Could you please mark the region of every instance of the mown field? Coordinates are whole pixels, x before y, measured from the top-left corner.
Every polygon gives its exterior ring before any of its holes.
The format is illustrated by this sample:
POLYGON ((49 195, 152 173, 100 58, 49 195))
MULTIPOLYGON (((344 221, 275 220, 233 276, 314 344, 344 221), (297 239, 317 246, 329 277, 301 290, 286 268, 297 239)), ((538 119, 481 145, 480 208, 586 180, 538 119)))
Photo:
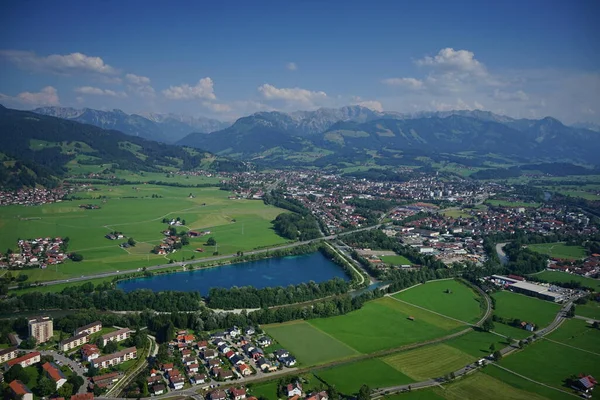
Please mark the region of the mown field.
POLYGON ((369 359, 315 372, 318 377, 329 385, 335 385, 337 390, 347 396, 357 393, 362 385, 366 384, 372 389, 397 385, 408 384, 414 382, 413 380, 388 364, 378 359, 369 359))
POLYGON ((583 286, 590 287, 597 291, 600 291, 600 279, 596 279, 582 276, 565 272, 555 271, 549 271, 548 270, 532 275, 538 278, 550 282, 569 282, 573 281, 581 283, 583 286))
POLYGON ((394 295, 394 297, 412 304, 467 322, 474 322, 478 321, 483 313, 479 301, 484 301, 476 292, 466 285, 455 280, 442 280, 440 281, 433 281, 417 286, 394 295))
POLYGON ((315 365, 352 356, 359 353, 347 345, 319 330, 305 321, 296 321, 289 323, 266 325, 261 327, 284 348, 292 353, 301 365, 315 365))
POLYGON ((490 354, 490 345, 494 345, 497 350, 506 347, 508 344, 506 339, 492 333, 480 331, 473 331, 459 337, 444 342, 445 345, 455 348, 466 354, 472 356, 473 360, 482 358, 490 354))
POLYGON ((519 390, 529 392, 550 400, 572 400, 574 399, 573 395, 551 388, 539 384, 523 378, 519 376, 495 366, 486 367, 483 373, 512 387, 519 390))
POLYGON ((419 342, 443 336, 464 329, 466 325, 398 301, 392 298, 386 297, 365 304, 362 308, 345 315, 328 318, 309 320, 310 324, 362 353, 370 353, 380 350, 398 347, 411 343, 419 342), (409 316, 415 319, 410 321, 409 316))
POLYGON ((384 263, 390 264, 395 266, 406 265, 411 265, 413 264, 410 260, 403 256, 399 255, 394 255, 396 256, 382 256, 381 259, 384 263))
POLYGON ((445 386, 444 389, 435 389, 436 394, 442 395, 446 400, 474 400, 478 399, 495 400, 543 400, 546 398, 533 391, 527 391, 519 389, 489 375, 481 373, 477 373, 473 375, 462 379, 458 381, 445 386))
POLYGON ((532 322, 536 324, 538 329, 549 325, 554 319, 560 309, 560 305, 532 297, 527 296, 507 291, 493 293, 492 296, 496 302, 494 314, 509 319, 519 319, 523 321, 532 322))
POLYGON ((540 206, 541 205, 540 203, 532 202, 524 202, 500 200, 486 200, 485 204, 488 204, 493 206, 504 207, 517 207, 532 208, 536 208, 540 206))
POLYGON ((552 243, 534 244, 528 245, 528 249, 539 253, 548 255, 549 257, 563 259, 580 259, 586 257, 586 250, 581 246, 568 246, 564 243, 556 242, 557 243, 552 243))
POLYGON ((546 339, 561 343, 591 352, 596 353, 600 356, 600 330, 595 328, 590 324, 583 320, 577 319, 568 319, 561 325, 559 329, 547 336, 546 339))
POLYGON ((285 243, 285 239, 277 235, 272 228, 271 221, 284 210, 264 205, 261 201, 241 200, 228 200, 228 192, 212 188, 180 188, 150 185, 126 186, 98 186, 99 190, 76 193, 85 199, 63 202, 34 207, 14 206, 4 207, 0 219, 0 249, 16 249, 17 239, 44 236, 70 238, 69 252, 78 252, 84 256, 84 261, 77 263, 68 261, 62 265, 44 270, 32 269, 26 271, 30 281, 61 279, 110 271, 130 270, 152 265, 165 264, 171 259, 178 260, 211 256, 215 249, 207 247, 203 253, 193 252, 197 247, 205 247, 205 238, 192 238, 190 245, 167 257, 150 254, 152 247, 160 243, 163 237, 162 232, 169 226, 161 222, 163 218, 180 218, 186 220, 186 226, 177 228, 181 230, 210 230, 212 235, 217 241, 219 254, 231 254, 256 248, 285 243), (110 241, 103 236, 115 230, 138 241, 136 247, 122 250, 118 245, 126 240, 110 241), (79 204, 98 204, 102 209, 94 210, 80 209, 79 204), (160 198, 152 198, 153 194, 160 198))
POLYGON ((582 316, 595 319, 600 320, 600 302, 593 301, 589 301, 586 305, 576 305, 576 315, 582 316))

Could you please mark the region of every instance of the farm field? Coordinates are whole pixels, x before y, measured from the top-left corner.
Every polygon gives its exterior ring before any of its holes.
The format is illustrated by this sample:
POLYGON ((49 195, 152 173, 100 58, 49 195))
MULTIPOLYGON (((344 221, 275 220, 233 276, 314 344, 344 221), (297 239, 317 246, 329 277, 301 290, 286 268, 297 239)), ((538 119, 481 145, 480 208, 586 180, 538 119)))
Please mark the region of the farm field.
POLYGON ((446 374, 457 370, 474 361, 475 357, 472 356, 446 344, 435 344, 404 352, 399 353, 382 358, 382 361, 409 377, 418 381, 426 380, 432 378, 440 377, 446 374))
POLYGON ((406 265, 411 265, 413 264, 410 260, 403 256, 399 255, 394 255, 396 256, 382 256, 381 259, 384 263, 390 264, 395 266, 406 265))
POLYGON ((261 327, 271 336, 284 348, 292 353, 303 366, 321 364, 330 361, 350 357, 359 353, 347 345, 319 330, 305 321, 295 321, 290 323, 267 325, 261 327))
POLYGON ((507 291, 493 293, 492 296, 496 301, 495 314, 501 317, 509 319, 519 319, 523 321, 532 322, 536 324, 538 329, 549 325, 554 319, 560 309, 560 305, 532 297, 507 291))
POLYGON ((478 294, 469 287, 455 280, 442 280, 438 281, 432 281, 395 294, 394 297, 412 304, 467 322, 477 322, 482 314, 480 306, 479 300, 483 301, 478 294), (451 293, 445 293, 448 289, 451 293))
POLYGON ((368 302, 360 309, 345 315, 328 318, 309 320, 310 324, 362 353, 370 353, 381 350, 399 347, 411 343, 419 342, 443 336, 466 328, 466 326, 460 323, 417 308, 388 297, 368 302), (415 317, 413 321, 409 320, 409 316, 415 317))
POLYGON ((596 291, 600 291, 600 279, 596 279, 582 276, 565 272, 555 271, 545 271, 531 275, 549 282, 569 282, 573 281, 581 283, 583 286, 590 287, 594 288, 596 291))
POLYGON ((385 397, 386 400, 444 400, 444 398, 436 393, 435 389, 424 389, 414 390, 410 392, 403 393, 391 395, 385 397))
POLYGON ((372 389, 397 385, 408 384, 414 381, 394 368, 379 359, 369 359, 352 363, 319 371, 315 373, 320 379, 330 385, 335 385, 338 391, 348 396, 358 392, 362 384, 366 384, 372 389))
POLYGON ((271 221, 284 210, 265 205, 259 201, 227 199, 228 193, 214 188, 179 188, 151 185, 129 186, 114 186, 96 185, 97 190, 75 193, 84 199, 43 205, 38 207, 6 206, 0 218, 0 248, 16 249, 17 238, 31 238, 43 236, 70 238, 69 252, 78 252, 84 256, 84 261, 77 263, 69 261, 56 267, 26 270, 29 282, 59 279, 118 270, 130 270, 158 264, 165 264, 172 258, 177 260, 212 256, 213 248, 200 254, 193 251, 198 247, 203 247, 206 238, 193 238, 183 250, 166 257, 151 254, 150 250, 163 239, 162 231, 168 227, 161 219, 179 217, 186 220, 186 226, 177 228, 181 230, 209 230, 218 243, 220 254, 231 254, 256 248, 285 243, 285 239, 277 235, 272 228, 271 221), (123 240, 110 241, 103 236, 114 230, 123 232, 125 236, 134 238, 137 243, 136 247, 124 250, 118 246, 123 240), (89 210, 79 208, 80 204, 98 204, 101 209, 89 210))
POLYGON ((563 243, 558 242, 556 243, 530 244, 527 248, 535 252, 548 255, 549 257, 563 259, 580 259, 586 257, 586 250, 581 246, 568 246, 563 243))
POLYGON ((600 358, 600 330, 593 328, 592 325, 583 320, 575 319, 567 319, 560 327, 545 338, 551 340, 599 354, 600 358))
POLYGON ((575 398, 571 395, 545 386, 530 381, 512 373, 495 366, 489 366, 481 373, 492 377, 514 388, 539 395, 549 400, 572 400, 575 398))
POLYGON ((507 343, 506 339, 488 332, 478 331, 473 331, 466 334, 449 340, 443 343, 473 357, 472 360, 483 358, 491 353, 489 345, 494 344, 495 348, 498 349, 506 347, 507 343))
POLYGON ((593 301, 589 301, 586 305, 576 305, 576 315, 582 316, 595 319, 600 320, 600 302, 593 301))
POLYGON ((502 366, 536 381, 544 383, 548 385, 562 389, 565 380, 572 375, 577 375, 581 373, 589 374, 596 376, 600 376, 600 356, 579 350, 546 340, 542 340, 528 346, 524 350, 503 359, 499 364, 502 366))
POLYGON ((533 335, 533 333, 521 328, 517 328, 509 325, 497 322, 494 322, 495 326, 493 330, 495 332, 501 334, 505 336, 509 336, 515 339, 523 339, 533 335))
POLYGON ((435 392, 441 395, 448 400, 474 400, 478 399, 495 400, 543 400, 546 398, 533 392, 525 391, 514 387, 504 382, 486 374, 478 373, 470 376, 445 386, 445 390, 436 389, 435 392))

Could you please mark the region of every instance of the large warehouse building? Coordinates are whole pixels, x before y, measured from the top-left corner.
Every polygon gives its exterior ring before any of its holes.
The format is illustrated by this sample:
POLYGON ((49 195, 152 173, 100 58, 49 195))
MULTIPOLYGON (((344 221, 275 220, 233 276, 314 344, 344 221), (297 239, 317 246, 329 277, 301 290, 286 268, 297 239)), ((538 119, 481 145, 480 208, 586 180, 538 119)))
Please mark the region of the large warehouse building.
POLYGON ((564 295, 551 291, 549 287, 528 282, 521 281, 511 284, 509 287, 510 290, 527 295, 555 302, 560 302, 564 300, 564 295))

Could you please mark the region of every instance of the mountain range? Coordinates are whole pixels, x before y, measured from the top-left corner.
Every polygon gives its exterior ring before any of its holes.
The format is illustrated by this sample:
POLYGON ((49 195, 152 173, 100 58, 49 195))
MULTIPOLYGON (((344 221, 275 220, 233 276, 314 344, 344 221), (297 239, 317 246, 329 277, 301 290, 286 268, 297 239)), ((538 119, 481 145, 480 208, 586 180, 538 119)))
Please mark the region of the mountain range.
POLYGON ((600 133, 588 129, 568 126, 551 117, 540 119, 516 119, 481 110, 469 111, 425 112, 409 114, 375 111, 359 106, 352 106, 339 109, 322 109, 315 111, 290 113, 274 112, 262 112, 238 119, 233 125, 220 131, 209 133, 193 133, 179 140, 176 144, 199 148, 241 159, 256 159, 283 164, 322 164, 322 158, 329 162, 354 161, 375 158, 387 164, 407 164, 409 158, 413 159, 423 156, 460 153, 484 157, 490 154, 530 161, 535 160, 543 162, 560 160, 596 164, 600 164, 600 133), (298 154, 312 155, 298 158, 298 154))
POLYGON ((101 128, 117 130, 127 134, 165 143, 173 143, 193 132, 211 132, 227 128, 231 123, 203 117, 192 117, 174 114, 143 113, 137 114, 129 114, 117 109, 110 111, 95 110, 88 108, 79 109, 64 107, 43 107, 31 110, 36 113, 66 119, 97 126, 101 128))

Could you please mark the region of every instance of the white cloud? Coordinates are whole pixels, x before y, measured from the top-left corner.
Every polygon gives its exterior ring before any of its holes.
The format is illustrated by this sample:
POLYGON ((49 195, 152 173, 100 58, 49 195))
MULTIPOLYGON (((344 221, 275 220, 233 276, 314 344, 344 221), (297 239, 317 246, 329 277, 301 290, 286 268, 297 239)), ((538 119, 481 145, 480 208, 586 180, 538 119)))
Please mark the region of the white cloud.
POLYGON ((257 88, 264 98, 268 100, 282 100, 294 103, 299 103, 305 106, 313 106, 315 102, 318 102, 327 99, 327 94, 322 91, 312 91, 296 87, 297 88, 278 88, 269 84, 264 84, 257 88))
POLYGON ((231 106, 227 104, 223 104, 207 102, 203 102, 202 105, 207 108, 214 112, 219 113, 224 113, 229 112, 232 110, 231 106))
POLYGON ((50 85, 40 90, 40 92, 23 92, 14 97, 6 95, 0 93, 0 102, 5 103, 5 105, 16 107, 21 106, 53 106, 60 105, 59 97, 56 89, 50 85))
POLYGON ((128 91, 137 95, 140 97, 150 99, 155 97, 155 89, 150 85, 151 80, 147 77, 129 73, 125 75, 125 78, 129 84, 126 86, 128 91))
POLYGON ((293 71, 297 70, 297 66, 295 62, 289 62, 286 64, 286 68, 291 71, 293 71))
POLYGON ((123 98, 128 96, 125 92, 118 92, 111 90, 88 86, 84 86, 82 87, 78 87, 74 89, 75 92, 81 94, 91 95, 106 96, 123 98))
POLYGON ((473 73, 479 75, 486 75, 487 73, 485 66, 480 61, 476 60, 473 52, 466 50, 455 50, 452 48, 444 48, 439 51, 438 54, 433 57, 428 56, 416 61, 417 65, 467 72, 473 73))
POLYGON ((449 103, 432 100, 429 105, 436 111, 442 111, 465 110, 474 110, 479 109, 481 110, 486 108, 480 103, 475 100, 471 105, 461 99, 461 98, 457 98, 456 101, 449 103))
POLYGON ((167 99, 178 100, 207 99, 212 100, 217 99, 214 93, 213 82, 210 77, 206 77, 199 80, 195 86, 191 86, 188 84, 183 84, 179 86, 171 86, 167 89, 163 90, 162 92, 167 99))
POLYGON ((408 77, 410 78, 391 78, 385 79, 381 82, 390 86, 401 86, 406 87, 412 89, 421 89, 424 85, 423 81, 418 79, 408 77))
POLYGON ((363 101, 359 101, 353 104, 360 106, 371 109, 372 110, 380 112, 383 112, 384 110, 381 102, 373 100, 365 100, 363 101))
POLYGON ((7 59, 22 69, 45 72, 50 72, 58 74, 89 73, 104 75, 114 75, 119 74, 117 70, 104 62, 102 58, 98 57, 90 56, 78 52, 65 55, 54 54, 46 56, 37 56, 34 52, 15 50, 0 50, 0 57, 7 59))
POLYGON ((496 88, 493 93, 493 98, 498 100, 509 101, 528 101, 529 97, 524 91, 518 90, 514 92, 510 92, 502 91, 496 88))

